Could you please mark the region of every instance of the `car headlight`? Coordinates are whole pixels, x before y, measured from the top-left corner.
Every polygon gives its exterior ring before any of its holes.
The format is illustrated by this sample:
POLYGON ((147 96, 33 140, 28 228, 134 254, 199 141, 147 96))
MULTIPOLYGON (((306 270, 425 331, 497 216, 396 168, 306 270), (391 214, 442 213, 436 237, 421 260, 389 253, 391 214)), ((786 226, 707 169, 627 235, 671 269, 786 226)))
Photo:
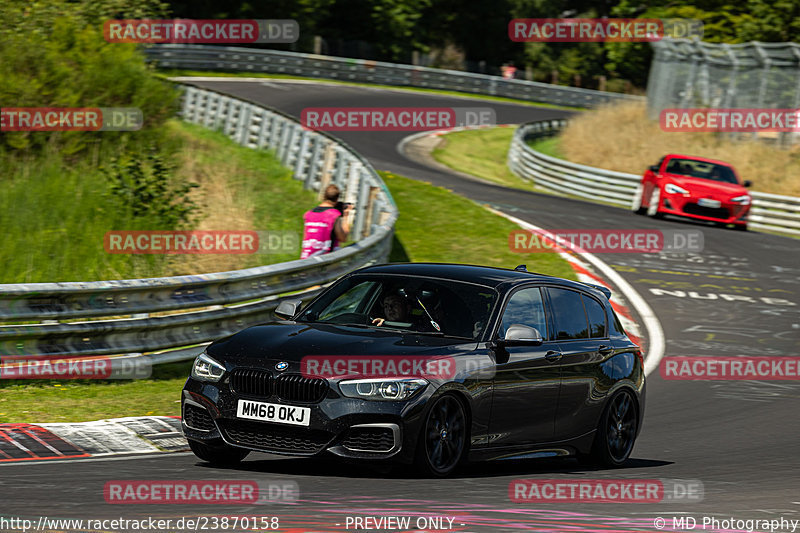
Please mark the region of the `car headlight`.
POLYGON ((688 195, 689 191, 674 184, 669 183, 664 186, 665 192, 669 194, 677 194, 688 195))
POLYGON ((343 395, 347 397, 383 401, 396 401, 409 399, 418 391, 424 388, 429 382, 424 379, 393 379, 368 379, 346 380, 339 382, 339 388, 343 395))
POLYGON ((205 353, 203 353, 195 359, 191 373, 191 377, 198 380, 215 382, 219 381, 225 372, 225 367, 205 353))
POLYGON ((730 199, 731 202, 736 203, 743 205, 749 205, 751 202, 751 197, 748 195, 742 195, 730 199))

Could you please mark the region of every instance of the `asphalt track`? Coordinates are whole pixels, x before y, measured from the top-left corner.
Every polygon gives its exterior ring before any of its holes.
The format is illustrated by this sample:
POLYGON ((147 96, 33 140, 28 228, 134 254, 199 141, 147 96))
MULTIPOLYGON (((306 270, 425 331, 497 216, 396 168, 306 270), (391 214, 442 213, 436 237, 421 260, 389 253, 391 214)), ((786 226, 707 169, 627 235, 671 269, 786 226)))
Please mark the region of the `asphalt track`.
MULTIPOLYGON (((615 470, 585 469, 572 460, 545 460, 472 465, 454 479, 424 480, 405 470, 386 475, 357 466, 254 455, 234 471, 209 468, 189 454, 0 465, 0 515, 90 518, 251 514, 280 517, 280 531, 344 531, 346 516, 381 516, 401 513, 455 517, 452 531, 655 531, 654 518, 664 516, 671 531, 673 515, 697 518, 696 530, 718 531, 732 528, 701 526, 703 516, 745 519, 800 519, 800 385, 795 381, 665 381, 656 370, 649 377, 645 424, 628 466, 615 470), (300 498, 296 503, 251 506, 203 505, 108 505, 102 497, 105 481, 133 479, 291 480, 299 484, 300 498), (522 504, 509 501, 508 484, 517 478, 699 480, 706 490, 702 502, 522 504)), ((796 355, 800 344, 800 249, 796 240, 754 232, 743 233, 671 220, 651 220, 620 209, 551 196, 502 188, 433 170, 399 155, 396 146, 406 133, 342 133, 338 135, 379 168, 434 183, 548 229, 679 229, 703 229, 705 250, 697 254, 607 254, 599 256, 636 288, 659 317, 665 334, 667 356, 796 355)), ((500 124, 566 116, 565 111, 405 92, 312 83, 216 81, 200 85, 267 104, 299 117, 303 107, 492 106, 500 124)), ((458 235, 439 235, 440 239, 457 239, 458 235)))

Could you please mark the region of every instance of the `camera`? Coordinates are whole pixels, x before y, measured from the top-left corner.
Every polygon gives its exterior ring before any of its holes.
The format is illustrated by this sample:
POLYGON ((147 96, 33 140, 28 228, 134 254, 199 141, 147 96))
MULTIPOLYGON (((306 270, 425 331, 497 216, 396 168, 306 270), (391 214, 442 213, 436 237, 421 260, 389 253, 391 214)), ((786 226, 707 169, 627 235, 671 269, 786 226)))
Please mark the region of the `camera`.
POLYGON ((345 213, 346 208, 351 207, 355 204, 350 203, 346 203, 340 201, 336 203, 335 208, 338 210, 343 214, 345 213))

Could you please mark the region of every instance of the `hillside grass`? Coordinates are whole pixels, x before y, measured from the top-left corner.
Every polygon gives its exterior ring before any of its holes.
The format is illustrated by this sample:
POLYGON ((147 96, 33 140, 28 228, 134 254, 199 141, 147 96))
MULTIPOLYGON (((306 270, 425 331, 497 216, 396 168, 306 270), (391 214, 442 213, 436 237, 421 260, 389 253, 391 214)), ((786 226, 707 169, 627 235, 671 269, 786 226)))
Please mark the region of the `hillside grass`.
POLYGON ((732 164, 742 178, 753 182, 752 190, 777 194, 800 196, 800 144, 789 148, 782 148, 768 141, 751 139, 735 141, 725 134, 707 133, 665 132, 661 130, 658 121, 647 120, 645 105, 640 103, 625 103, 574 116, 556 142, 563 157, 574 162, 606 169, 642 175, 647 166, 655 164, 662 156, 671 153, 699 156, 725 161, 732 164))
MULTIPOLYGON (((166 229, 122 214, 109 193, 109 182, 101 169, 102 163, 122 153, 126 146, 106 143, 89 156, 72 162, 58 152, 48 152, 27 158, 0 158, 0 226, 8 238, 0 240, 0 255, 4 260, 0 283, 23 283, 140 278, 238 269, 296 259, 300 251, 277 254, 222 255, 134 255, 105 253, 103 236, 110 230, 153 230, 166 229)), ((302 184, 269 153, 241 147, 220 133, 176 120, 166 122, 164 145, 173 156, 174 182, 191 181, 201 185, 190 194, 201 210, 192 230, 269 230, 302 232, 302 213, 316 202, 316 193, 303 190, 302 184)))

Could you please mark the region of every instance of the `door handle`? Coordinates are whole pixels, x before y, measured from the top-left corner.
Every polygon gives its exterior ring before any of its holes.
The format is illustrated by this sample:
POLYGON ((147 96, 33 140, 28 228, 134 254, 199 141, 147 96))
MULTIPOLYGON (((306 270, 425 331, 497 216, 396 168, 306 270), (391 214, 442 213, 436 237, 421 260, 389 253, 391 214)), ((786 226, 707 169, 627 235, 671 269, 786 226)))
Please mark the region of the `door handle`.
POLYGON ((561 352, 552 350, 547 352, 546 351, 545 357, 548 361, 553 362, 557 361, 561 359, 563 354, 561 352))
POLYGON ((613 352, 613 348, 605 345, 600 345, 598 349, 598 351, 600 354, 605 356, 610 354, 613 352))

